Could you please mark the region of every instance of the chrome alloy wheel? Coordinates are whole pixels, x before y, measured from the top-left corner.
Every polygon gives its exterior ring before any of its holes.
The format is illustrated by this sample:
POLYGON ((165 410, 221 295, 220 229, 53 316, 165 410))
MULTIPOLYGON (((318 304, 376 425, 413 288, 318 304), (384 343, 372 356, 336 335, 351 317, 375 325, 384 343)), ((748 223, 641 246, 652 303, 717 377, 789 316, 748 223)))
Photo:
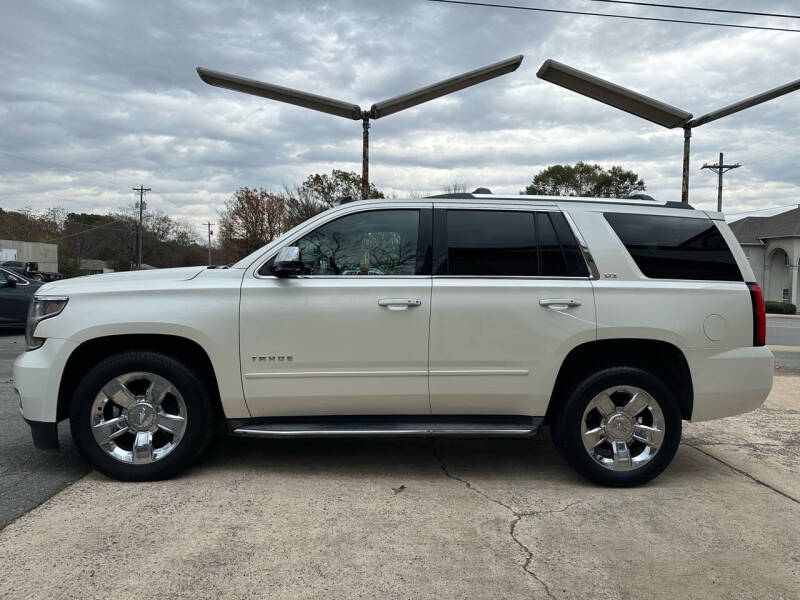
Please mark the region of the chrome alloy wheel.
POLYGON ((605 468, 614 471, 629 471, 645 465, 655 456, 663 442, 665 430, 665 418, 660 406, 652 396, 640 388, 629 386, 616 386, 607 389, 595 396, 588 404, 583 414, 581 425, 581 435, 584 447, 590 456, 599 464, 605 468))
POLYGON ((120 462, 138 464, 148 464, 162 459, 178 446, 186 430, 187 412, 185 402, 178 390, 165 377, 149 372, 132 372, 116 377, 104 385, 94 399, 90 416, 91 430, 98 445, 108 454, 120 462))

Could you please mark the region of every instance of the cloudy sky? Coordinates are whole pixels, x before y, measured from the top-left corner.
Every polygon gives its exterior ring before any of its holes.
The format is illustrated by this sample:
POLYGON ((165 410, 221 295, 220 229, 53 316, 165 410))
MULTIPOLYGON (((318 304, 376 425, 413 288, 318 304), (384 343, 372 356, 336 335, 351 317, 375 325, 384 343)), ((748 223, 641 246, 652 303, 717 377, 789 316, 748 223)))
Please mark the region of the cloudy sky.
MULTIPOLYGON (((549 57, 593 73, 699 115, 800 77, 800 34, 541 13, 410 0, 230 2, 148 2, 3 0, 0 5, 0 204, 4 209, 62 207, 73 212, 109 212, 133 201, 132 185, 152 187, 149 204, 196 225, 215 217, 219 208, 238 186, 260 186, 272 191, 301 182, 309 173, 360 168, 360 123, 208 86, 197 77, 194 67, 203 66, 338 98, 368 107, 375 101, 517 54, 526 55, 518 72, 372 123, 371 178, 381 189, 399 196, 436 192, 454 181, 516 194, 545 165, 583 160, 635 169, 646 181, 648 192, 660 199, 679 200, 683 132, 661 128, 536 79, 536 70, 549 57)), ((699 167, 724 151, 727 161, 743 164, 725 179, 725 210, 734 213, 800 202, 800 96, 799 92, 694 130, 690 202, 703 209, 716 206, 716 177, 699 167)), ((514 0, 521 5, 745 24, 800 28, 800 20, 718 14, 609 4, 587 0, 514 0)), ((800 14, 795 1, 680 0, 685 5, 800 14)))

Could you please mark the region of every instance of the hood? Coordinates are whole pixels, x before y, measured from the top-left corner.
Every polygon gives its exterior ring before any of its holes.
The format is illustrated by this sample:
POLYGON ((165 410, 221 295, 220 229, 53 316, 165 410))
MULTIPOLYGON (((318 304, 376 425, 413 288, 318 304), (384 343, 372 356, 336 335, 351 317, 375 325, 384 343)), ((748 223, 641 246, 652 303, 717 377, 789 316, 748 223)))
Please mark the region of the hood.
POLYGON ((40 294, 68 294, 73 291, 108 289, 108 290, 131 289, 146 287, 149 282, 168 281, 185 281, 195 277, 208 267, 202 266, 158 269, 91 275, 45 283, 36 292, 40 294))

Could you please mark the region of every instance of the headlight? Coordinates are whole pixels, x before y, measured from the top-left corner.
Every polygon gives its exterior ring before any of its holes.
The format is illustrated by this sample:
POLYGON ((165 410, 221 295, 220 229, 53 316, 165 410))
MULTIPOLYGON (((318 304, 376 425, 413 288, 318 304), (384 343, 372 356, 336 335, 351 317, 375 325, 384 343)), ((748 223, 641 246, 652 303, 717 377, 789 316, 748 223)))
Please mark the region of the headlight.
POLYGON ((43 345, 45 338, 40 338, 34 337, 36 327, 42 320, 56 316, 62 312, 68 301, 68 297, 64 296, 41 296, 37 295, 33 297, 29 309, 26 327, 26 334, 27 350, 37 349, 43 345))

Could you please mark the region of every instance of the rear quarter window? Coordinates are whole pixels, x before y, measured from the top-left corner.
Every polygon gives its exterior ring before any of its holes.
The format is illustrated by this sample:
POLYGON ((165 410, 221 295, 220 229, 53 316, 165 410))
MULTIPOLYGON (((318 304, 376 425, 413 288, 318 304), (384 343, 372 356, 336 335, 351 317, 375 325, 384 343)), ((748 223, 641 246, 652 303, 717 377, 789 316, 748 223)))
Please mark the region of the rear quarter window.
POLYGON ((707 219, 637 214, 605 213, 605 218, 624 245, 644 275, 649 278, 663 279, 710 280, 721 281, 744 281, 734 257, 714 221, 707 219))

